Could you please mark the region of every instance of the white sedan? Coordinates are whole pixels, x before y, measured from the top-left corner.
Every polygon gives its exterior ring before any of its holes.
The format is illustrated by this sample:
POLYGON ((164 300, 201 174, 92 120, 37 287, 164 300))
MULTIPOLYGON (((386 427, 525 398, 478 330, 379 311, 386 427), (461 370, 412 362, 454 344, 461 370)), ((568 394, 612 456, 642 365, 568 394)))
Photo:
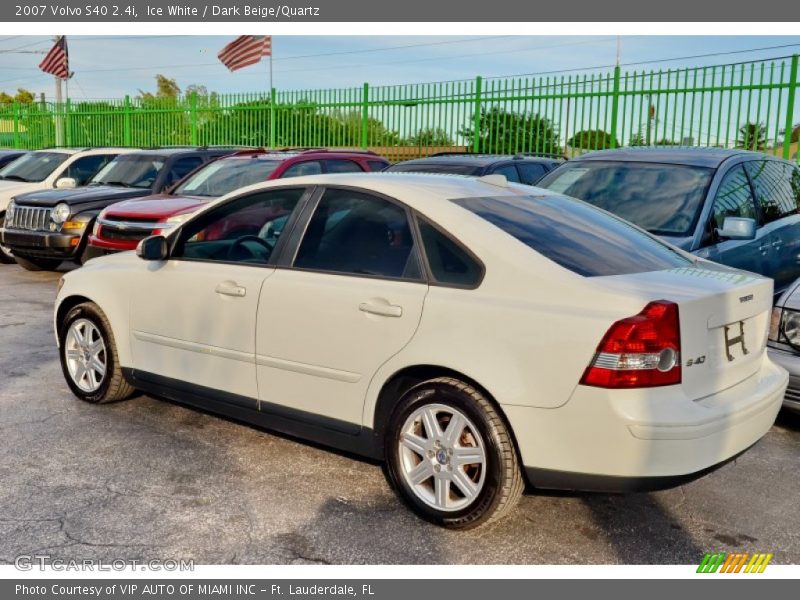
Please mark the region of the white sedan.
POLYGON ((466 528, 489 522, 510 511, 526 483, 543 488, 631 491, 671 486, 695 477, 748 449, 768 431, 780 407, 788 375, 769 360, 765 349, 773 290, 771 280, 703 261, 669 246, 625 221, 582 202, 535 188, 510 184, 498 175, 475 179, 438 175, 342 174, 280 180, 243 188, 213 203, 168 234, 144 239, 136 252, 100 258, 64 276, 56 302, 55 323, 65 379, 78 398, 95 403, 124 399, 137 390, 212 410, 234 418, 386 462, 390 482, 403 500, 422 517, 449 528, 466 528))

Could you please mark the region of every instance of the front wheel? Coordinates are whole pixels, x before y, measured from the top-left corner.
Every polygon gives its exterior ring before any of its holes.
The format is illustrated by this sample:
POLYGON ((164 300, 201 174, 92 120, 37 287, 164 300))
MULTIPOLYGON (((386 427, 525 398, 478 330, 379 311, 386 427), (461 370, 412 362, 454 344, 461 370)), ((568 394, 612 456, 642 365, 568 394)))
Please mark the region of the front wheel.
POLYGON ((61 264, 63 260, 55 259, 14 255, 14 260, 25 269, 29 271, 55 271, 61 264))
POLYGON ((130 396, 134 390, 124 378, 122 372, 111 327, 105 315, 96 304, 86 302, 78 305, 69 311, 59 327, 60 358, 63 374, 72 392, 80 399, 92 403, 105 403, 124 399, 130 396))
POLYGON ((391 484, 405 502, 422 518, 447 528, 468 529, 496 520, 508 513, 521 496, 524 485, 513 440, 503 420, 487 397, 471 385, 452 378, 438 378, 418 384, 403 396, 389 423, 385 447, 387 473, 391 484))

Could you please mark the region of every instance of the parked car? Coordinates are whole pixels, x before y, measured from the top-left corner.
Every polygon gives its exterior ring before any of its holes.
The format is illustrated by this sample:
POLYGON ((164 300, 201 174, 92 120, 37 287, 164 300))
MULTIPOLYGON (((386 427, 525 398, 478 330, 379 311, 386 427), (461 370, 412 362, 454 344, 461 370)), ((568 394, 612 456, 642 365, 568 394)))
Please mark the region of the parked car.
POLYGON ((27 153, 27 151, 23 150, 0 150, 0 168, 4 167, 18 158, 27 153))
POLYGON ((390 481, 401 497, 422 517, 451 528, 472 527, 500 517, 517 501, 526 482, 544 488, 635 490, 668 486, 696 477, 747 449, 768 431, 780 407, 789 375, 769 360, 765 346, 772 301, 773 281, 706 261, 680 251, 620 219, 574 199, 489 177, 481 179, 437 175, 325 174, 248 186, 209 204, 167 235, 145 238, 136 251, 97 258, 61 279, 54 316, 64 377, 77 398, 94 403, 122 400, 138 389, 386 462, 390 481))
POLYGON ((139 241, 155 232, 163 232, 185 220, 194 212, 209 202, 236 189, 262 181, 308 174, 380 171, 390 163, 372 152, 327 150, 316 149, 299 151, 269 151, 259 149, 243 151, 216 160, 198 169, 169 192, 120 202, 105 209, 100 215, 89 239, 88 258, 125 250, 134 250, 139 241))
POLYGON ((19 264, 29 270, 54 270, 65 260, 73 260, 81 264, 88 259, 87 251, 88 239, 96 217, 103 208, 126 199, 151 195, 167 189, 197 167, 215 158, 233 152, 232 148, 189 148, 181 147, 138 151, 120 155, 103 167, 86 186, 73 189, 44 190, 16 196, 7 209, 5 225, 0 230, 0 242, 10 249, 19 264))
POLYGON ((781 296, 774 307, 769 334, 768 349, 769 354, 773 361, 785 368, 790 373, 789 382, 783 404, 786 409, 800 414, 800 280, 793 283, 781 296))
MULTIPOLYGON (((111 160, 120 155, 134 150, 121 148, 69 149, 60 148, 29 152, 0 169, 0 228, 2 228, 5 220, 7 208, 13 197, 30 191, 73 187, 84 185, 102 168, 111 160)), ((0 242, 0 263, 14 263, 14 258, 9 247, 0 242)))
POLYGON ((563 163, 563 159, 555 155, 525 154, 506 155, 454 153, 437 153, 425 158, 405 161, 393 164, 385 170, 389 172, 407 172, 453 174, 479 177, 491 174, 504 175, 508 181, 533 185, 549 172, 563 163))
POLYGON ((599 151, 586 154, 570 161, 544 177, 539 183, 540 187, 581 199, 613 213, 686 250, 713 261, 765 275, 774 279, 776 295, 784 291, 800 274, 800 171, 795 164, 759 153, 737 150, 702 148, 654 148, 650 147, 599 151))

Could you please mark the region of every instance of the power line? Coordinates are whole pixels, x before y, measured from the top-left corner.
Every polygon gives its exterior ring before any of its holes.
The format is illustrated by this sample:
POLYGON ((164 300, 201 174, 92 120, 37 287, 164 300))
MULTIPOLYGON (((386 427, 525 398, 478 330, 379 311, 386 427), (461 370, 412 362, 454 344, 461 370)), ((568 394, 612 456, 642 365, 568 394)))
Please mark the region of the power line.
POLYGON ((48 39, 41 40, 34 42, 28 43, 14 48, 4 49, 0 49, 0 53, 13 53, 19 50, 33 46, 45 43, 52 42, 48 39))

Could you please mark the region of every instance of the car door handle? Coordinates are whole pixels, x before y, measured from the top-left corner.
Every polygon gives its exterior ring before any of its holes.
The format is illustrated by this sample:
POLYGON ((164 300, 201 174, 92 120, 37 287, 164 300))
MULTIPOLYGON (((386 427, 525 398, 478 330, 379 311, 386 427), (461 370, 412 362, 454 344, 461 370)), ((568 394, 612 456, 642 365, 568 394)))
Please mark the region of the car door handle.
POLYGON ((763 254, 767 253, 771 245, 766 243, 759 246, 759 251, 763 254))
POLYGON ((783 241, 781 240, 777 240, 773 242, 772 241, 771 247, 777 250, 781 248, 783 244, 783 241))
POLYGON ((239 286, 235 281, 223 281, 216 286, 215 291, 217 294, 236 297, 246 297, 246 288, 239 286))
POLYGON ((374 299, 369 301, 359 304, 359 310, 363 312, 376 315, 396 318, 402 316, 402 307, 397 305, 393 305, 384 299, 374 299))

